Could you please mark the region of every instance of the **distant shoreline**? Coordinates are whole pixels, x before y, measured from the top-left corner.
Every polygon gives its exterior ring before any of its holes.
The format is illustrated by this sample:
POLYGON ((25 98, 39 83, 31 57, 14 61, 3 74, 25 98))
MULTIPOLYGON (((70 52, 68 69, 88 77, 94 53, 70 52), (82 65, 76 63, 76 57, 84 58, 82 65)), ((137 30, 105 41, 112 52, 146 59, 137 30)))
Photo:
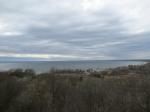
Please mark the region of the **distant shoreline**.
POLYGON ((54 61, 52 60, 49 61, 49 60, 44 61, 46 60, 36 61, 32 61, 28 60, 24 61, 16 61, 18 60, 14 61, 13 60, 7 61, 0 61, 0 63, 10 63, 11 61, 11 63, 15 62, 13 63, 18 62, 18 63, 21 62, 19 63, 26 62, 80 62, 93 61, 139 61, 150 62, 150 59, 126 59, 122 60, 57 60, 59 61, 55 60, 54 61))
POLYGON ((5 70, 0 70, 0 72, 7 72, 19 70, 23 71, 27 70, 31 70, 37 74, 47 73, 53 71, 51 70, 58 71, 61 75, 61 72, 63 72, 67 73, 68 70, 70 74, 70 72, 73 73, 71 72, 76 73, 77 71, 77 74, 79 70, 81 73, 85 73, 85 71, 87 75, 87 71, 90 70, 92 70, 89 72, 97 72, 98 73, 112 71, 122 69, 127 69, 125 70, 129 69, 129 66, 140 67, 147 65, 149 65, 150 63, 148 62, 146 62, 142 64, 133 64, 129 65, 131 64, 124 66, 120 66, 112 68, 105 68, 101 70, 94 69, 94 68, 80 69, 68 69, 70 68, 66 69, 60 69, 53 67, 48 70, 50 71, 44 72, 37 72, 33 69, 31 68, 27 68, 27 69, 19 67, 17 68, 5 70))

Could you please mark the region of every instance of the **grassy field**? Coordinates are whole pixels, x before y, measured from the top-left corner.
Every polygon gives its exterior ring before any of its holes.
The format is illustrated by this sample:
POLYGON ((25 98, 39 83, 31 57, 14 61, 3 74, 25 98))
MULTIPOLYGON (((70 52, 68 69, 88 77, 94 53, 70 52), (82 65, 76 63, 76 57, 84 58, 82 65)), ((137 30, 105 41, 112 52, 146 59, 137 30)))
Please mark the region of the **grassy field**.
POLYGON ((121 67, 113 69, 102 71, 96 71, 92 69, 84 70, 86 71, 80 70, 61 70, 51 69, 49 73, 36 74, 34 71, 29 69, 25 70, 20 69, 7 71, 5 72, 0 72, 0 112, 150 112, 150 63, 143 65, 130 65, 127 67, 121 67))

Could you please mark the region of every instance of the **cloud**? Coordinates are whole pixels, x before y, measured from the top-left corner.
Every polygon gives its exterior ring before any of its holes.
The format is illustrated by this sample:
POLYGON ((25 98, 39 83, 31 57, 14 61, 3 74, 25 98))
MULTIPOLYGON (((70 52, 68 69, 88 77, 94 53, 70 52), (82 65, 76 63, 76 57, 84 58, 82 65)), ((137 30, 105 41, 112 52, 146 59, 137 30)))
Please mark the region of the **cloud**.
POLYGON ((149 47, 150 23, 150 18, 149 13, 150 9, 148 5, 150 0, 121 0, 78 0, 60 0, 62 1, 54 0, 12 0, 10 1, 6 0, 0 2, 0 57, 8 57, 14 59, 18 58, 22 58, 25 60, 31 59, 48 60, 64 60, 97 59, 127 59, 146 58, 150 57, 149 54, 149 47))
POLYGON ((35 58, 40 59, 44 59, 45 60, 59 58, 63 58, 66 59, 64 58, 71 59, 77 58, 79 57, 72 55, 74 56, 69 55, 65 55, 53 54, 25 54, 21 53, 23 54, 13 53, 0 53, 0 57, 7 57, 20 58, 33 58, 37 59, 35 58))

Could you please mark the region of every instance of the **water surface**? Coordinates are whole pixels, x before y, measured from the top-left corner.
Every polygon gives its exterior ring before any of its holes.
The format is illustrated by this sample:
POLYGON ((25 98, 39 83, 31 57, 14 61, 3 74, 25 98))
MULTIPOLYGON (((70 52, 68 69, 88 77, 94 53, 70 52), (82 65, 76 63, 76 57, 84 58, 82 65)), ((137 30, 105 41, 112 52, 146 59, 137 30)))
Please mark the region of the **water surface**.
POLYGON ((20 68, 25 69, 29 69, 27 68, 33 69, 37 72, 39 73, 43 72, 47 72, 48 71, 52 68, 63 69, 85 69, 92 68, 98 70, 103 70, 109 68, 113 68, 121 66, 134 65, 138 65, 146 63, 147 62, 141 61, 121 61, 117 60, 119 61, 113 60, 114 61, 107 60, 109 61, 103 60, 104 61, 100 60, 102 61, 48 61, 44 62, 46 61, 41 62, 43 61, 35 62, 0 62, 0 71, 4 71, 7 70, 20 68))

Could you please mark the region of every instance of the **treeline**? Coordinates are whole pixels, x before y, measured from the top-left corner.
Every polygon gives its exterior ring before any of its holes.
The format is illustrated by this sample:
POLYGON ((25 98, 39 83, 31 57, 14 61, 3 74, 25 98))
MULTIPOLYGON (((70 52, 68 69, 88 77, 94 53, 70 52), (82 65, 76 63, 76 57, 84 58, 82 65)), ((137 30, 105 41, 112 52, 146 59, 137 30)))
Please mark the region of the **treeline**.
POLYGON ((53 69, 48 73, 36 74, 33 70, 29 69, 25 70, 20 69, 7 71, 8 72, 0 72, 0 112, 150 112, 150 77, 149 73, 150 68, 149 64, 138 66, 131 66, 107 70, 105 71, 86 70, 86 71, 75 70, 67 72, 67 70, 60 70, 53 69), (110 76, 110 75, 114 76, 118 76, 119 74, 124 75, 129 75, 134 73, 135 74, 141 75, 141 77, 132 77, 132 75, 126 78, 122 77, 118 78, 105 78, 105 75, 110 76), (129 72, 124 72, 127 70, 129 72), (60 72, 63 71, 63 73, 60 72))
POLYGON ((143 65, 130 65, 122 67, 118 67, 113 69, 108 69, 103 71, 99 71, 92 69, 88 69, 87 71, 89 72, 86 72, 90 74, 89 75, 99 78, 103 78, 109 76, 120 76, 120 77, 125 75, 129 75, 129 76, 133 75, 138 76, 138 75, 142 76, 149 75, 150 73, 150 63, 147 63, 143 65))

